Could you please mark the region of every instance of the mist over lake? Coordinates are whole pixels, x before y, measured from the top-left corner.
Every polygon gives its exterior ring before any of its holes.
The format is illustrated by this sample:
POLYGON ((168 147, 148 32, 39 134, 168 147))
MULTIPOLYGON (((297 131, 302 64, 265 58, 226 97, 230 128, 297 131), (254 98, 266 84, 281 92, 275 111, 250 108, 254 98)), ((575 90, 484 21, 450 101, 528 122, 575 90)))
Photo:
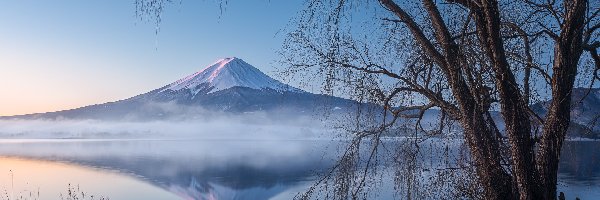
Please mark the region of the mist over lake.
MULTIPOLYGON (((349 141, 320 137, 287 139, 283 138, 249 138, 235 139, 226 134, 222 138, 216 137, 210 138, 134 139, 129 138, 71 139, 0 139, 0 156, 3 163, 2 169, 9 170, 3 173, 1 187, 16 194, 27 194, 32 191, 42 199, 52 199, 65 192, 68 184, 75 185, 87 193, 107 196, 111 199, 258 199, 290 199, 309 188, 319 177, 333 166, 349 141), (39 178, 44 173, 56 174, 56 177, 39 178), (14 181, 15 186, 11 186, 8 177, 14 181)), ((590 141, 573 141, 566 144, 561 164, 559 187, 584 199, 594 197, 600 187, 600 170, 597 166, 600 142, 590 141)), ((384 199, 395 195, 393 180, 385 180, 375 198, 384 199)), ((430 169, 435 170, 439 160, 427 161, 438 157, 425 154, 423 163, 430 163, 430 169)), ((402 137, 386 141, 391 144, 402 142, 402 137)), ((432 139, 431 144, 443 145, 448 143, 432 139)), ((254 134, 239 130, 238 134, 254 134)), ((175 131, 166 133, 177 135, 175 131)), ((220 135, 218 131, 210 134, 220 135)), ((281 134, 290 135, 282 130, 281 134)))

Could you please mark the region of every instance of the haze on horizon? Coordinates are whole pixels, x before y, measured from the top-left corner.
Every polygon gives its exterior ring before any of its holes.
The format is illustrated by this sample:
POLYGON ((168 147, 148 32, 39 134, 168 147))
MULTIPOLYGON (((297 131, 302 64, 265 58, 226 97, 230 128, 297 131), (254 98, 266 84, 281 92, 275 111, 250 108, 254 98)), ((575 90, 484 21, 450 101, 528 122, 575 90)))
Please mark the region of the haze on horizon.
POLYGON ((261 4, 244 1, 230 3, 222 14, 217 2, 185 1, 169 5, 164 14, 159 33, 155 34, 155 24, 135 17, 135 2, 113 0, 98 2, 61 1, 57 2, 39 1, 0 2, 0 44, 0 83, 0 94, 0 116, 56 111, 123 99, 160 87, 200 70, 220 58, 234 56, 242 58, 270 76, 280 78, 274 75, 277 57, 288 21, 295 16, 301 7, 301 1, 290 1, 280 2, 266 1, 261 4))

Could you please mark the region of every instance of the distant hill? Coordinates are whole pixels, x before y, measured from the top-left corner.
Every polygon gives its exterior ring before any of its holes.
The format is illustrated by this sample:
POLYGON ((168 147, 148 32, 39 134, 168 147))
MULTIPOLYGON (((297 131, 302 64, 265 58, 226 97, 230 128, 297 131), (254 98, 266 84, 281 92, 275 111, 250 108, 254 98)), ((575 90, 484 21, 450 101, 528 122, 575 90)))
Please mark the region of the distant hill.
MULTIPOLYGON (((600 139, 600 88, 594 88, 590 89, 586 88, 574 88, 571 97, 572 106, 571 109, 571 118, 572 122, 570 126, 568 135, 571 137, 579 137, 600 139)), ((541 116, 545 116, 549 105, 551 101, 546 101, 533 105, 533 110, 541 116)))

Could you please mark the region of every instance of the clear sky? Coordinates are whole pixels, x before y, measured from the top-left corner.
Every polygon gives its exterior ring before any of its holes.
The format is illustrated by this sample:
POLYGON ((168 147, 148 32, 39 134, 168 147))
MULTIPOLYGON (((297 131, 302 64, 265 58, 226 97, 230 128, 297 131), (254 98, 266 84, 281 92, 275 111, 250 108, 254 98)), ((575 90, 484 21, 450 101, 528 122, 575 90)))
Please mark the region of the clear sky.
POLYGON ((273 77, 276 65, 277 53, 285 36, 284 32, 289 20, 297 14, 303 3, 298 0, 270 1, 266 0, 230 1, 222 14, 216 0, 187 0, 177 1, 166 8, 158 35, 154 31, 154 23, 141 20, 135 16, 134 0, 81 1, 71 0, 45 1, 45 0, 0 1, 0 115, 11 115, 62 110, 123 99, 158 88, 201 69, 219 58, 234 56, 241 58, 273 77))

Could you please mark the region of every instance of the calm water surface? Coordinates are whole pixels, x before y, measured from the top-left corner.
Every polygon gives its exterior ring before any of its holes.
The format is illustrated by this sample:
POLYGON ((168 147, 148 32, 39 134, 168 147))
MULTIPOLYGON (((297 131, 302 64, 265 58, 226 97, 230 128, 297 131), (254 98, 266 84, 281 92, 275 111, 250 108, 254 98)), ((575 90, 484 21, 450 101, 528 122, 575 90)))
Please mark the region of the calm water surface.
MULTIPOLYGON (((62 193, 66 195, 68 183, 77 186, 88 195, 107 196, 114 200, 125 199, 290 199, 297 193, 305 190, 313 181, 316 173, 321 172, 332 164, 339 144, 328 140, 99 140, 57 139, 37 140, 29 139, 21 140, 0 140, 0 191, 9 196, 38 196, 42 199, 58 199, 62 193)), ((571 196, 577 196, 583 199, 591 199, 600 196, 600 142, 567 142, 560 165, 560 173, 559 190, 564 191, 571 196)))
POLYGON ((277 140, 270 141, 234 140, 79 140, 75 139, 17 140, 0 140, 0 185, 0 189, 5 189, 15 194, 28 194, 32 191, 45 199, 55 199, 66 193, 68 184, 78 185, 82 191, 91 194, 108 196, 112 199, 281 199, 290 199, 298 192, 304 190, 312 181, 315 173, 329 166, 332 159, 326 158, 324 154, 328 149, 327 141, 277 140), (14 180, 14 186, 7 180, 14 180))
POLYGON ((561 158, 559 168, 559 176, 558 187, 559 191, 563 191, 567 194, 574 194, 566 196, 570 198, 574 196, 580 197, 582 199, 600 199, 600 141, 570 141, 565 143, 561 154, 561 158))

